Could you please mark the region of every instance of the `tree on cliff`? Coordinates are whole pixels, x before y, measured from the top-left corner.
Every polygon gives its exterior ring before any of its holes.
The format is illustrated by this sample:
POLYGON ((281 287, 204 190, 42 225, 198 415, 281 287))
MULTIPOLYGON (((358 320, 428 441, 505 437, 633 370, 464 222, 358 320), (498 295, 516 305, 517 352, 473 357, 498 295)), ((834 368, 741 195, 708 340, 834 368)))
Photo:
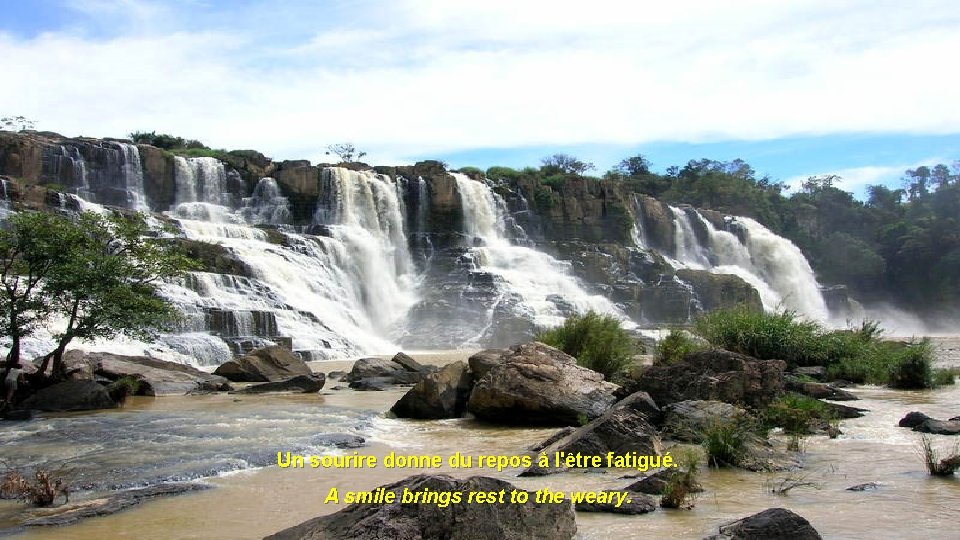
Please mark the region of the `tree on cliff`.
POLYGON ((35 329, 39 324, 55 318, 61 325, 53 335, 57 345, 44 358, 38 373, 44 374, 52 359, 54 377, 59 374, 63 353, 73 339, 112 338, 119 334, 135 337, 148 337, 157 330, 167 327, 177 319, 172 305, 158 293, 161 280, 179 276, 193 266, 193 262, 164 240, 149 236, 150 231, 142 216, 102 215, 86 211, 73 220, 64 216, 41 213, 26 213, 12 217, 9 229, 0 232, 0 253, 5 257, 2 278, 6 294, 2 306, 7 316, 7 329, 13 341, 6 365, 11 366, 19 361, 19 339, 35 329))
POLYGON ((358 151, 353 143, 338 143, 329 145, 327 147, 326 155, 335 155, 343 162, 353 162, 355 157, 358 160, 364 157, 367 153, 362 151, 358 151))
POLYGON ((541 169, 543 173, 548 175, 555 174, 572 174, 581 175, 585 172, 595 168, 594 164, 584 162, 573 156, 566 154, 558 153, 541 159, 542 165, 541 169))

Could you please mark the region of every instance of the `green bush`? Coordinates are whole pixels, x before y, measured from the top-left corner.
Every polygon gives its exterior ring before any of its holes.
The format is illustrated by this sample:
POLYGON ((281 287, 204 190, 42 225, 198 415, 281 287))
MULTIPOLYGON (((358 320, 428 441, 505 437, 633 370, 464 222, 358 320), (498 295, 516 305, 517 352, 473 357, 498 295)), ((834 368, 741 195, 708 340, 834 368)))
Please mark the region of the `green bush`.
POLYGON ((679 450, 676 457, 677 473, 670 476, 661 495, 660 504, 661 508, 678 508, 689 509, 693 507, 696 493, 699 488, 699 484, 697 479, 699 467, 702 455, 699 449, 695 447, 686 447, 679 450))
POLYGON ((780 359, 786 361, 790 367, 816 365, 823 365, 827 359, 821 339, 823 330, 817 323, 801 319, 794 312, 766 313, 743 307, 738 307, 733 309, 713 311, 699 318, 695 324, 695 332, 712 345, 761 359, 780 359))
POLYGON ((570 317, 561 326, 541 332, 536 336, 537 340, 557 348, 576 358, 579 365, 603 374, 608 379, 620 372, 629 364, 637 350, 637 345, 631 336, 622 328, 619 320, 610 315, 601 315, 591 310, 584 314, 570 317))
POLYGON ((955 379, 960 373, 960 369, 954 368, 950 369, 935 369, 933 373, 933 382, 935 387, 937 387, 955 384, 955 379))
POLYGON ((756 436, 759 427, 752 417, 745 415, 729 419, 715 418, 707 424, 702 433, 702 445, 707 455, 709 463, 715 466, 737 466, 746 460, 748 452, 747 443, 756 436))
POLYGON ((928 339, 908 345, 898 351, 895 362, 891 367, 889 379, 889 387, 899 389, 922 389, 933 388, 935 384, 932 363, 932 351, 928 339))
POLYGON ((142 381, 135 377, 127 375, 119 378, 108 385, 107 388, 108 393, 115 402, 122 402, 127 396, 136 395, 141 387, 142 381))
POLYGON ((484 176, 484 171, 478 167, 470 166, 465 166, 460 168, 457 172, 461 173, 473 178, 478 178, 484 176))
MULTIPOLYGON (((518 178, 521 173, 514 169, 508 167, 498 166, 492 166, 487 169, 485 176, 491 179, 500 179, 509 180, 518 178)), ((460 172, 463 172, 462 168, 460 172)))
POLYGON ((792 435, 801 435, 810 434, 818 422, 827 424, 833 419, 833 415, 826 404, 814 398, 794 393, 788 393, 776 400, 767 407, 763 414, 763 423, 768 427, 782 427, 785 433, 792 435))
POLYGON ((663 365, 672 364, 680 361, 688 354, 695 351, 703 349, 704 345, 697 341, 688 333, 682 330, 672 329, 669 334, 658 343, 656 349, 654 363, 658 365, 663 365))

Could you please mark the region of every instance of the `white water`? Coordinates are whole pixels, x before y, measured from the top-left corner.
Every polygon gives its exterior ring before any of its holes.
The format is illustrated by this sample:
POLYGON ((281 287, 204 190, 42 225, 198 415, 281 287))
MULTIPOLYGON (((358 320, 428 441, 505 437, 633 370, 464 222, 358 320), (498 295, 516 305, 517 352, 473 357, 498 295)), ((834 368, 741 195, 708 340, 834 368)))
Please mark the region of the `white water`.
POLYGON ((506 207, 502 200, 487 184, 473 180, 460 173, 451 173, 455 178, 464 213, 464 225, 466 234, 479 246, 472 249, 478 270, 492 274, 502 279, 501 287, 520 296, 531 313, 536 324, 542 327, 550 327, 560 325, 566 316, 550 298, 559 297, 581 313, 591 310, 623 317, 615 305, 603 296, 589 294, 578 282, 571 272, 569 264, 555 259, 549 255, 525 246, 512 245, 506 234, 508 223, 506 207))
MULTIPOLYGON (((126 183, 128 198, 128 207, 134 210, 142 212, 150 212, 150 210, 144 190, 144 176, 139 151, 136 145, 127 143, 117 143, 121 148, 123 160, 123 172, 126 183)), ((83 167, 83 173, 85 176, 85 164, 83 167)))
POLYGON ((699 242, 688 212, 680 208, 669 206, 674 220, 676 263, 683 267, 706 270, 719 274, 735 274, 757 289, 766 310, 791 309, 816 321, 828 321, 829 313, 812 269, 800 250, 792 242, 775 234, 756 221, 745 217, 733 217, 731 223, 742 227, 746 242, 731 232, 716 229, 711 222, 694 210, 690 209, 708 233, 709 245, 703 247, 699 242))

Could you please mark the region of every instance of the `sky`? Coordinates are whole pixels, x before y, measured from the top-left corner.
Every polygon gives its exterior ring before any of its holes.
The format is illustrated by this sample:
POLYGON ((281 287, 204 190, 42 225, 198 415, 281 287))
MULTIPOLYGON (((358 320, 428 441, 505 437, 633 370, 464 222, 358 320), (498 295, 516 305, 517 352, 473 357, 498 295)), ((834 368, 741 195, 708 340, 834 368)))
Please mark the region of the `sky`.
POLYGON ((37 121, 37 128, 72 136, 123 137, 134 131, 158 131, 198 139, 215 148, 255 148, 276 159, 326 160, 326 145, 350 141, 369 154, 363 160, 377 164, 401 164, 437 158, 453 166, 537 166, 543 156, 563 151, 595 164, 599 174, 626 157, 643 153, 659 171, 692 159, 746 160, 760 173, 795 186, 813 174, 841 174, 843 188, 862 196, 866 184, 897 185, 906 168, 960 160, 960 106, 955 102, 960 73, 954 66, 960 46, 960 1, 676 0, 669 2, 533 0, 436 1, 96 0, 0 0, 0 116, 22 115, 37 121))

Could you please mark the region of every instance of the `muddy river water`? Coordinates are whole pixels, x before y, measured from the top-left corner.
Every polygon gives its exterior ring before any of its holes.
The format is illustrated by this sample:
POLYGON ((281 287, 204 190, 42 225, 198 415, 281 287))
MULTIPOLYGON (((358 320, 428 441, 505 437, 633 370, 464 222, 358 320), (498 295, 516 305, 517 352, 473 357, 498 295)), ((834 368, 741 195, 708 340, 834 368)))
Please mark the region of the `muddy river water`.
MULTIPOLYGON (((86 487, 91 493, 164 481, 200 479, 216 489, 149 502, 119 514, 86 520, 73 526, 15 531, 15 538, 103 539, 108 538, 258 538, 318 515, 335 511, 339 505, 321 504, 329 489, 364 490, 417 473, 409 469, 281 469, 274 465, 277 450, 319 455, 346 451, 329 448, 324 433, 348 433, 366 437, 368 445, 357 451, 382 457, 391 451, 406 454, 517 454, 552 433, 553 429, 499 428, 468 420, 416 421, 389 419, 383 415, 406 389, 379 392, 325 391, 320 395, 235 396, 227 395, 163 398, 134 398, 120 410, 46 417, 32 422, 0 424, 0 456, 18 466, 54 462, 63 465, 75 486, 86 487)), ((869 386, 852 389, 862 400, 853 404, 871 411, 864 418, 842 421, 840 438, 810 437, 803 441, 803 479, 817 486, 794 489, 786 497, 770 491, 785 475, 708 468, 700 477, 705 490, 692 510, 660 510, 640 517, 579 513, 577 519, 579 538, 703 538, 723 522, 771 507, 788 507, 806 518, 827 538, 960 538, 960 478, 932 478, 926 473, 917 451, 918 435, 896 424, 905 413, 917 409, 939 419, 960 415, 960 388, 956 385, 933 391, 904 392, 869 386), (877 490, 854 492, 845 488, 870 481, 880 484, 877 490)), ((462 476, 482 474, 500 477, 530 491, 544 487, 572 491, 621 488, 632 481, 618 478, 629 471, 571 472, 540 478, 517 478, 518 468, 497 472, 449 469, 446 465, 436 471, 462 476)), ((960 338, 937 338, 938 365, 960 367, 960 338)), ((21 505, 0 500, 0 529, 15 527, 21 505)), ((957 437, 933 436, 935 445, 945 450, 957 445, 957 437)), ((438 364, 465 357, 464 353, 420 357, 438 364)), ((346 367, 345 363, 327 362, 313 367, 326 372, 346 367)))

